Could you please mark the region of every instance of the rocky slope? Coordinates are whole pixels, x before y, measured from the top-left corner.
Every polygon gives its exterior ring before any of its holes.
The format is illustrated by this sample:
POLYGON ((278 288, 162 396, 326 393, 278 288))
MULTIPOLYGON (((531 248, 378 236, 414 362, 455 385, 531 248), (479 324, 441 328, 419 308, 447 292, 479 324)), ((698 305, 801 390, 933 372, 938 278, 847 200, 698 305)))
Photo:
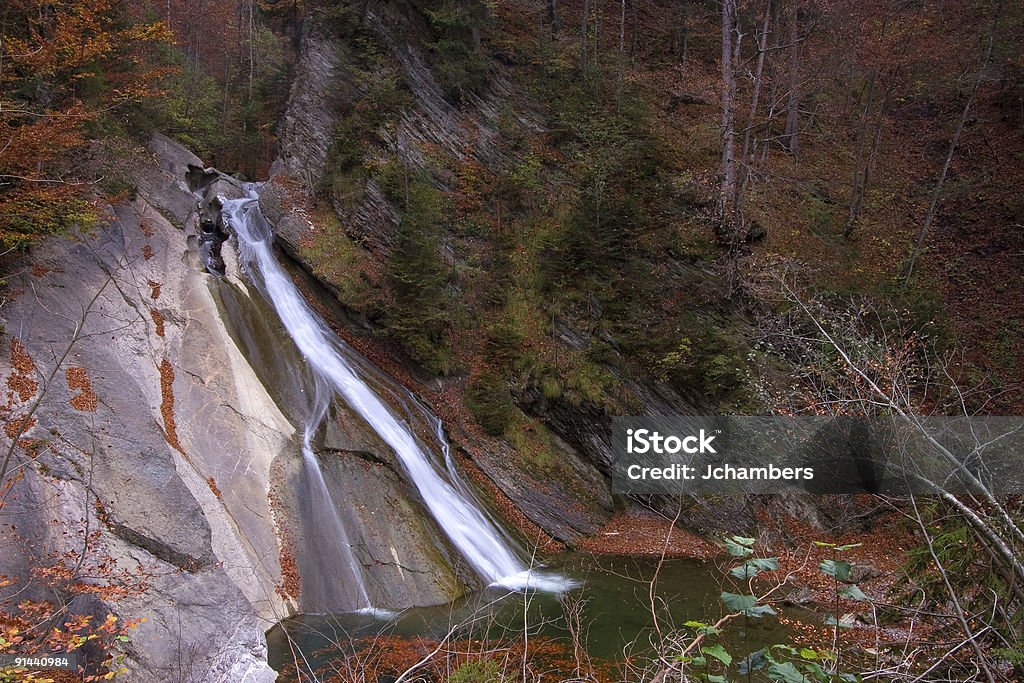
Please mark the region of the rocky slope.
MULTIPOLYGON (((240 274, 233 243, 217 224, 217 195, 240 196, 241 183, 211 170, 183 147, 158 134, 127 170, 139 190, 133 199, 109 209, 109 219, 93 232, 47 242, 33 254, 31 266, 10 282, 17 295, 2 309, 11 353, 0 361, 0 375, 13 390, 7 397, 8 425, 38 402, 33 421, 16 450, 25 475, 12 490, 13 525, 0 531, 3 543, 19 551, 0 555, 0 574, 21 578, 10 587, 42 599, 61 599, 26 578, 38 557, 72 551, 84 525, 100 534, 89 552, 111 558, 120 571, 150 579, 144 592, 109 599, 105 605, 124 619, 145 618, 125 647, 131 674, 137 680, 272 681, 263 633, 283 618, 304 611, 347 610, 356 606, 333 585, 335 560, 318 524, 298 444, 305 406, 303 361, 269 307, 240 274)), ((524 444, 485 434, 464 407, 465 377, 437 378, 364 332, 373 327, 333 300, 340 284, 322 274, 303 246, 322 228, 311 219, 310 192, 328 172, 338 118, 363 88, 340 55, 340 39, 309 29, 303 41, 272 179, 261 191, 261 209, 275 227, 280 246, 310 275, 295 275, 336 330, 440 415, 471 481, 519 539, 548 549, 595 534, 615 508, 606 477, 611 459, 609 413, 592 404, 575 404, 531 390, 519 397, 520 407, 542 421, 546 430, 524 444)), ((387 446, 350 409, 335 403, 331 419, 316 441, 322 472, 366 578, 372 604, 392 608, 448 602, 479 582, 445 540, 387 446)), ((523 109, 499 71, 484 92, 455 105, 408 32, 423 32, 413 19, 374 2, 367 18, 391 48, 411 97, 393 128, 380 131, 405 169, 424 168, 428 155, 442 155, 498 171, 516 162, 500 144, 508 110, 517 111, 514 125, 525 131, 541 131, 540 118, 523 109)), ((358 204, 333 207, 365 265, 379 263, 394 248, 401 212, 370 177, 358 204)), ((681 396, 662 383, 633 378, 608 365, 633 414, 697 412, 701 398, 681 396)), ((581 352, 593 335, 562 320, 555 336, 566 353, 581 352)), ((451 265, 466 266, 447 237, 439 247, 451 265)), ((79 599, 72 611, 99 611, 104 606, 79 599)))
MULTIPOLYGON (((531 467, 531 454, 501 438, 487 438, 460 410, 465 404, 466 377, 447 379, 431 376, 392 347, 382 347, 373 337, 381 331, 345 306, 340 283, 308 246, 332 228, 317 223, 325 203, 317 191, 336 169, 328 139, 344 145, 334 133, 366 95, 366 75, 358 74, 358 60, 345 40, 311 21, 306 25, 297 70, 281 131, 280 156, 261 195, 262 210, 275 225, 280 247, 325 288, 324 294, 342 301, 335 317, 349 327, 348 334, 364 334, 366 343, 407 371, 405 384, 437 406, 455 401, 449 426, 455 441, 496 487, 545 534, 570 544, 595 531, 608 520, 614 507, 607 477, 612 459, 610 415, 597 406, 550 399, 534 390, 521 397, 519 406, 550 429, 553 467, 531 467)), ((386 63, 394 67, 410 98, 393 120, 374 131, 382 140, 368 165, 396 163, 412 174, 417 168, 431 174, 446 163, 476 165, 488 172, 499 173, 522 161, 508 152, 508 136, 546 133, 541 115, 532 111, 496 63, 485 88, 455 104, 438 79, 423 44, 426 31, 420 19, 393 3, 369 3, 364 26, 390 51, 386 63)), ((353 249, 358 266, 377 273, 386 265, 398 238, 402 209, 387 198, 373 176, 356 181, 361 187, 354 205, 331 199, 330 206, 353 249)), ((664 382, 620 376, 614 367, 603 368, 619 382, 631 413, 656 415, 708 411, 712 403, 700 395, 682 397, 664 382)), ((555 341, 569 353, 581 353, 595 341, 592 334, 562 320, 555 341)), ((453 269, 470 268, 451 234, 443 235, 438 250, 453 269)), ((431 181, 443 187, 450 178, 433 177, 431 181)), ((383 284, 373 279, 374 290, 383 284)))
MULTIPOLYGON (((272 681, 275 675, 266 664, 265 628, 294 609, 273 588, 282 582, 274 513, 267 500, 271 460, 289 449, 294 429, 277 408, 228 336, 195 248, 196 203, 185 183, 187 167, 202 162, 170 141, 159 138, 154 160, 140 165, 138 197, 110 209, 109 219, 91 233, 45 243, 33 253, 31 270, 10 284, 20 292, 3 310, 10 347, 21 346, 42 380, 31 394, 13 397, 12 414, 22 414, 37 400, 34 426, 20 437, 35 442, 34 458, 23 460, 24 479, 13 486, 7 512, 13 512, 15 527, 4 527, 5 544, 37 556, 74 550, 84 523, 102 531, 93 551, 114 559, 119 572, 150 577, 151 589, 117 602, 113 610, 123 618, 146 617, 128 645, 130 668, 137 679, 170 680, 182 661, 203 680, 272 681)), ((18 566, 32 558, 4 553, 0 560, 0 573, 25 579, 18 566)), ((0 371, 9 382, 20 371, 5 358, 0 371)), ((44 593, 38 599, 62 598, 44 593)))
MULTIPOLYGON (((0 573, 16 581, 3 589, 41 600, 67 600, 73 596, 33 580, 31 570, 45 558, 86 556, 86 564, 105 560, 114 577, 146 577, 149 585, 127 594, 73 599, 71 613, 113 612, 123 619, 144 619, 125 646, 132 680, 258 682, 275 680, 266 662, 265 630, 294 612, 352 608, 326 600, 322 586, 331 582, 331 559, 321 555, 322 529, 311 526, 296 435, 296 371, 302 363, 260 298, 241 280, 229 245, 222 249, 228 276, 222 280, 206 272, 201 257, 200 207, 185 178, 201 176, 201 160, 159 135, 131 169, 139 189, 136 198, 110 208, 108 219, 92 232, 49 241, 35 251, 27 270, 10 281, 12 297, 2 311, 9 352, 0 363, 0 375, 8 387, 5 409, 8 436, 20 439, 13 453, 23 477, 13 485, 5 507, 0 573), (17 424, 35 406, 29 429, 18 435, 17 424)), ((395 608, 447 602, 477 581, 446 544, 388 450, 366 426, 339 406, 333 423, 320 438, 319 453, 328 483, 358 547, 373 604, 395 608)), ((215 175, 217 192, 239 192, 237 182, 215 175)))

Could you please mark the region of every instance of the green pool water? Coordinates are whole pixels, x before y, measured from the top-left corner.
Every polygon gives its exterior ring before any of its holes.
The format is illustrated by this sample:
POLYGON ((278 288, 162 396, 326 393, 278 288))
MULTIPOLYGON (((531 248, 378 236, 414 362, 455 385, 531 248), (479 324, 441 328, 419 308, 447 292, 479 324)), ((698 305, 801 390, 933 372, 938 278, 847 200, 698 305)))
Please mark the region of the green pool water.
MULTIPOLYGON (((566 612, 575 606, 585 633, 583 639, 590 657, 607 660, 620 660, 627 649, 634 655, 649 653, 655 632, 652 614, 651 580, 657 568, 656 560, 644 558, 574 554, 563 557, 553 568, 578 581, 579 587, 563 595, 537 593, 523 594, 494 589, 477 592, 448 605, 412 609, 388 615, 349 614, 301 615, 281 622, 268 633, 270 665, 278 670, 299 658, 305 659, 304 667, 315 669, 324 665, 356 639, 379 634, 440 639, 458 624, 471 624, 458 628, 454 638, 520 637, 527 625, 531 638, 538 635, 567 639, 566 612)), ((657 572, 654 602, 662 632, 681 627, 688 620, 714 622, 722 613, 719 597, 726 572, 712 563, 689 560, 666 560, 657 572)), ((732 621, 720 640, 730 651, 742 655, 770 644, 789 641, 791 630, 774 617, 740 620, 732 621)), ((787 616, 808 616, 806 612, 787 616)))

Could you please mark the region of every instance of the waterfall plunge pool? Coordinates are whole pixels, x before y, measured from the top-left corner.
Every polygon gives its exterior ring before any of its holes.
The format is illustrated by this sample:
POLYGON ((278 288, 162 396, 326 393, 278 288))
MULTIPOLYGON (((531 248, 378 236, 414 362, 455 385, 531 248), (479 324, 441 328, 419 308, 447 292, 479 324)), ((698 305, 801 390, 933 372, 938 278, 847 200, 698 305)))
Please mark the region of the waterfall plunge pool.
MULTIPOLYGON (((722 614, 719 602, 721 572, 712 565, 690 560, 669 560, 658 570, 655 560, 574 554, 560 558, 560 575, 543 572, 529 576, 533 585, 555 584, 559 590, 517 592, 497 586, 521 583, 526 567, 491 516, 484 509, 456 470, 440 422, 394 381, 386 377, 337 337, 309 306, 273 253, 271 228, 257 207, 258 188, 250 185, 248 198, 224 201, 223 215, 236 234, 243 273, 266 298, 304 362, 293 366, 287 385, 300 378, 298 409, 303 427, 302 450, 307 471, 320 476, 310 489, 320 494, 312 527, 326 530, 327 552, 315 565, 322 589, 319 603, 366 606, 356 612, 296 616, 275 626, 268 634, 269 660, 283 681, 390 681, 418 662, 429 662, 414 680, 491 681, 490 666, 519 672, 513 679, 580 680, 585 668, 603 681, 629 677, 628 673, 612 674, 616 661, 650 661, 654 641, 690 620, 713 622, 722 614), (343 400, 392 450, 432 517, 465 561, 492 586, 443 606, 412 609, 393 614, 372 609, 346 530, 312 450, 312 439, 326 415, 334 395, 343 400), (657 573, 657 588, 652 600, 650 580, 657 573), (383 399, 384 394, 397 399, 398 408, 383 399), (425 442, 418 434, 433 433, 425 442)), ((788 629, 772 617, 736 620, 719 640, 734 639, 730 651, 743 654, 786 639, 788 629)))
MULTIPOLYGON (((441 665, 454 675, 453 662, 472 662, 484 651, 491 660, 521 667, 524 627, 531 643, 529 653, 531 672, 547 671, 542 680, 572 680, 576 659, 591 660, 593 670, 605 671, 610 681, 623 679, 622 662, 628 658, 637 666, 650 659, 657 636, 652 618, 650 584, 659 563, 654 558, 574 553, 563 555, 556 564, 564 575, 577 581, 580 587, 563 594, 537 592, 519 593, 490 587, 446 605, 410 609, 390 615, 359 614, 302 615, 283 620, 268 632, 269 662, 281 675, 279 681, 365 680, 386 683, 442 644, 441 651, 455 652, 441 665)), ((655 595, 659 624, 664 634, 692 619, 712 623, 723 614, 719 596, 726 573, 712 562, 688 559, 666 559, 658 573, 655 595)), ((775 616, 732 621, 718 640, 732 653, 751 653, 767 645, 792 641, 793 630, 775 616)), ((780 616, 811 621, 821 621, 802 608, 779 608, 780 616)), ((485 667, 480 667, 479 680, 488 680, 485 667)), ((439 653, 434 659, 440 662, 446 658, 439 653)))

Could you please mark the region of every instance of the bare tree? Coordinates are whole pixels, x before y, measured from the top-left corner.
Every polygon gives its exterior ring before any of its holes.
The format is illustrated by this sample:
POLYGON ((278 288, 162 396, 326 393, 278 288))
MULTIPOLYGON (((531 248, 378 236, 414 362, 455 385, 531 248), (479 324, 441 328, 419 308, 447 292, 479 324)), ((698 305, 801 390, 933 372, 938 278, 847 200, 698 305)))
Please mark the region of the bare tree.
POLYGON ((580 69, 582 78, 585 80, 587 75, 589 65, 588 46, 589 17, 590 13, 590 0, 584 0, 581 15, 580 40, 580 69))
MULTIPOLYGON (((968 437, 957 451, 939 436, 930 418, 939 415, 978 418, 969 405, 968 394, 954 379, 952 356, 934 354, 912 328, 903 325, 899 312, 868 301, 827 303, 797 288, 789 274, 777 270, 764 278, 770 284, 757 290, 770 298, 772 289, 789 308, 782 317, 770 316, 763 325, 770 344, 803 368, 803 385, 788 408, 846 415, 882 415, 926 449, 922 453, 928 460, 941 463, 951 475, 940 478, 915 467, 922 454, 915 450, 912 457, 896 461, 894 470, 913 484, 911 491, 927 491, 927 495, 912 494, 904 499, 887 498, 888 503, 914 521, 933 560, 932 570, 941 580, 945 595, 931 597, 940 606, 949 606, 949 620, 962 632, 963 640, 954 649, 969 647, 975 652, 979 674, 987 681, 1001 680, 981 640, 1016 639, 1016 619, 1024 603, 1024 530, 1009 501, 997 493, 984 469, 984 453, 992 444, 1015 435, 1012 430, 1004 434, 987 434, 965 421, 968 437), (1008 598, 983 606, 970 606, 959 595, 963 589, 948 573, 933 544, 933 529, 923 518, 919 504, 924 498, 966 527, 983 558, 1004 584, 1008 598)), ((955 651, 947 650, 941 656, 944 661, 953 657, 955 651)), ((928 681, 927 674, 907 677, 928 681)))
POLYGON ((689 0, 680 0, 678 14, 675 29, 673 33, 673 52, 676 56, 681 66, 685 65, 689 46, 689 20, 690 16, 689 11, 690 7, 689 0))
POLYGON ((548 17, 548 23, 550 24, 552 32, 557 33, 561 31, 562 26, 562 22, 558 6, 558 0, 546 0, 547 13, 548 17))
POLYGON ((787 17, 788 43, 788 81, 786 115, 782 139, 782 143, 789 153, 796 156, 799 148, 798 139, 800 104, 800 68, 801 42, 799 36, 798 6, 796 2, 792 2, 787 17))
POLYGON ((879 69, 876 67, 871 74, 865 106, 862 113, 858 136, 859 140, 854 169, 851 198, 847 218, 843 232, 844 239, 849 239, 852 235, 861 215, 881 137, 885 112, 888 107, 892 94, 894 78, 887 81, 881 106, 875 103, 877 81, 879 80, 879 69))
POLYGON ((746 124, 744 128, 739 177, 735 191, 734 204, 737 221, 742 221, 742 215, 744 199, 749 181, 753 171, 754 149, 756 142, 753 137, 764 78, 765 57, 767 50, 767 44, 773 7, 772 0, 766 2, 760 33, 758 37, 758 50, 750 108, 746 124))
POLYGON ((721 183, 719 203, 719 220, 725 230, 729 231, 737 184, 736 131, 735 126, 737 91, 736 66, 739 60, 740 48, 743 36, 739 29, 736 0, 723 0, 721 16, 721 110, 720 131, 722 142, 721 169, 721 183))
POLYGON ((992 59, 995 39, 1002 15, 1003 4, 1002 0, 997 0, 987 38, 985 52, 979 66, 968 98, 965 104, 953 135, 940 173, 933 191, 925 219, 919 232, 904 272, 904 284, 909 283, 917 259, 920 255, 936 215, 944 184, 969 114, 988 66, 992 59))

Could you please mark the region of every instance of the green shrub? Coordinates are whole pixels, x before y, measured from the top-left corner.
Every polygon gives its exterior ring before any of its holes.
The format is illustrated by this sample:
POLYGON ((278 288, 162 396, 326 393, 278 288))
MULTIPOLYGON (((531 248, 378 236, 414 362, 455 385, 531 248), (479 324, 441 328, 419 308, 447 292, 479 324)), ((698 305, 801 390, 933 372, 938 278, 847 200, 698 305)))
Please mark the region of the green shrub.
POLYGON ((320 4, 315 11, 314 18, 319 28, 335 36, 343 38, 350 38, 366 34, 368 30, 364 14, 368 3, 358 0, 341 0, 334 2, 320 4))
POLYGON ((516 319, 506 316, 487 330, 487 348, 489 360, 506 368, 515 365, 523 351, 523 343, 526 335, 516 319))
POLYGON ((378 180, 385 192, 399 209, 399 223, 395 245, 387 261, 387 278, 395 301, 384 317, 389 332, 401 340, 405 349, 428 370, 435 373, 449 374, 455 370, 455 363, 448 339, 448 331, 457 313, 457 290, 450 286, 453 271, 440 254, 440 243, 444 228, 445 201, 441 192, 431 182, 425 170, 410 171, 397 162, 392 162, 379 169, 378 180))
POLYGON ((486 371, 472 380, 467 388, 466 395, 467 405, 477 423, 491 436, 500 436, 504 434, 518 412, 510 394, 507 383, 501 376, 492 371, 486 371))
POLYGON ((358 264, 367 256, 349 237, 344 227, 334 214, 326 211, 313 216, 318 230, 311 233, 309 239, 300 242, 299 251, 302 258, 311 265, 314 276, 336 287, 338 301, 347 308, 372 318, 377 317, 385 307, 379 289, 366 279, 358 264))
POLYGON ((550 375, 545 375, 541 381, 541 388, 543 396, 549 400, 554 400, 559 398, 562 394, 562 387, 557 377, 550 375))
POLYGON ((434 70, 449 96, 458 100, 464 99, 467 94, 479 91, 486 82, 489 70, 488 60, 480 51, 480 34, 486 24, 487 14, 485 5, 481 2, 464 3, 453 0, 445 0, 435 9, 425 9, 424 13, 433 34, 428 46, 435 58, 434 70))
POLYGON ((321 189, 328 191, 332 199, 344 206, 354 206, 362 197, 369 171, 365 162, 369 152, 383 147, 382 129, 397 120, 399 112, 410 103, 409 91, 396 65, 388 58, 372 37, 361 35, 351 41, 342 58, 356 86, 357 95, 353 101, 347 103, 336 122, 326 164, 326 171, 321 189))
POLYGON ((100 181, 99 188, 108 199, 113 199, 121 197, 134 198, 138 188, 136 184, 130 176, 126 174, 112 174, 106 176, 100 181))
POLYGON ((543 423, 537 419, 522 417, 513 421, 507 426, 504 436, 522 458, 524 463, 536 471, 549 475, 553 475, 561 462, 555 446, 552 434, 543 423))
POLYGON ((526 155, 525 159, 511 166, 499 178, 498 189, 501 195, 505 199, 514 207, 522 209, 533 208, 543 189, 542 172, 542 165, 538 155, 532 152, 526 155))
POLYGON ((813 231, 825 235, 836 235, 842 230, 840 209, 834 201, 825 195, 813 192, 807 196, 802 208, 803 217, 810 225, 813 231))
POLYGON ((502 679, 501 670, 498 662, 491 659, 480 659, 463 663, 448 676, 447 683, 499 683, 502 679))

